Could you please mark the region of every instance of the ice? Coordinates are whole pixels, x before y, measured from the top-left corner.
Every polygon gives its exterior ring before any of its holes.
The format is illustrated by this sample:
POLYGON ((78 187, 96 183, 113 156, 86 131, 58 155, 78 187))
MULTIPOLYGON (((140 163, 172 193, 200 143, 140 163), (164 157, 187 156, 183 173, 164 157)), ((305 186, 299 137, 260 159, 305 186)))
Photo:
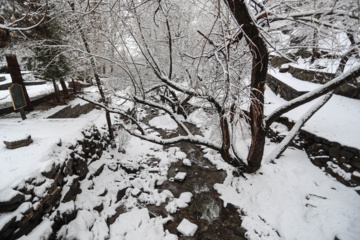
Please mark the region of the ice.
POLYGON ((177 228, 177 230, 185 236, 192 237, 195 233, 197 231, 198 227, 196 224, 192 223, 185 218, 181 221, 181 222, 177 228))

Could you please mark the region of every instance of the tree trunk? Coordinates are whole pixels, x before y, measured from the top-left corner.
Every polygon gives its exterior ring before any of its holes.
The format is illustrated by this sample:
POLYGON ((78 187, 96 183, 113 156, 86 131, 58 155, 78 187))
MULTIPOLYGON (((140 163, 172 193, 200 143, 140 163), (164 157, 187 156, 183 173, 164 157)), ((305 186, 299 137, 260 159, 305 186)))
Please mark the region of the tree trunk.
POLYGON ((113 140, 114 138, 114 134, 113 130, 110 116, 110 112, 108 111, 106 111, 106 117, 108 128, 110 139, 113 140))
MULTIPOLYGON (((99 75, 97 74, 95 61, 93 56, 90 56, 90 62, 96 82, 101 98, 104 103, 105 106, 107 106, 107 102, 102 87, 99 75)), ((80 34, 82 40, 87 53, 91 55, 91 51, 88 43, 83 30, 82 30, 81 26, 77 20, 76 21, 80 34)), ((112 125, 111 121, 110 114, 107 110, 106 113, 106 118, 108 126, 110 139, 114 140, 114 133, 113 135, 112 125)), ((75 4, 73 1, 70 5, 73 11, 75 11, 75 4)))
POLYGON ((64 94, 66 99, 69 99, 69 94, 68 89, 65 82, 63 81, 65 80, 60 80, 60 83, 62 87, 63 91, 64 94))
POLYGON ((220 153, 221 153, 222 157, 226 162, 230 163, 231 161, 231 159, 229 151, 231 145, 229 127, 228 122, 226 116, 224 116, 224 112, 223 110, 220 118, 220 124, 222 135, 222 149, 220 153))
POLYGON ((55 97, 57 102, 60 103, 60 100, 58 90, 55 79, 53 77, 52 79, 54 90, 55 97))
POLYGON ((73 89, 73 93, 76 94, 77 92, 74 79, 72 78, 73 89))
MULTIPOLYGON (((107 106, 107 103, 104 92, 103 91, 101 83, 100 78, 96 71, 96 66, 95 61, 93 57, 90 57, 90 61, 93 72, 96 82, 101 98, 104 103, 105 106, 107 106)), ((110 115, 110 114, 107 110, 106 112, 106 118, 108 126, 110 139, 114 140, 114 137, 111 120, 110 115)), ((85 37, 85 35, 81 28, 79 29, 81 37, 85 46, 86 51, 90 54, 91 54, 91 52, 87 41, 85 37)))
POLYGON ((268 53, 266 45, 259 32, 248 11, 247 5, 244 0, 225 0, 232 12, 235 18, 247 37, 246 39, 251 53, 253 57, 251 80, 251 94, 250 115, 251 119, 250 124, 251 126, 252 140, 247 160, 248 162, 248 167, 247 171, 250 173, 256 172, 260 167, 264 152, 266 132, 263 122, 264 116, 263 108, 264 100, 264 88, 268 66, 268 53))
MULTIPOLYGON (((4 48, 8 46, 10 43, 10 35, 9 31, 1 29, 0 30, 0 48, 4 48)), ((4 18, 3 20, 0 16, 0 24, 4 24, 4 18)))
POLYGON ((23 109, 26 111, 33 111, 34 109, 34 107, 33 107, 26 89, 24 84, 20 69, 17 59, 16 55, 6 55, 6 59, 8 66, 9 71, 12 79, 12 83, 16 83, 22 86, 26 103, 28 105, 23 109))
POLYGON ((352 49, 343 55, 340 60, 338 67, 336 70, 335 75, 336 77, 343 73, 346 65, 348 61, 351 57, 353 55, 357 53, 356 43, 354 38, 352 34, 348 33, 347 34, 348 38, 351 43, 350 47, 352 47, 352 49))

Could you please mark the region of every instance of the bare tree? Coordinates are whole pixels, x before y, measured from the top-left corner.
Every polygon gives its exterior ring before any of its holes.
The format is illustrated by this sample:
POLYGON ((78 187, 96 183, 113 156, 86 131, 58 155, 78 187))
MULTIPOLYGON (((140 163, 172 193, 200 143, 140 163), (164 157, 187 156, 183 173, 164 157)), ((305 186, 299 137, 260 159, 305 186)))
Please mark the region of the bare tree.
MULTIPOLYGON (((312 28, 318 30, 318 37, 332 37, 337 33, 351 32, 356 35, 358 30, 354 30, 348 20, 354 21, 355 17, 352 4, 340 4, 336 1, 319 4, 319 8, 308 10, 305 3, 295 7, 297 3, 284 1, 267 6, 261 1, 229 0, 209 2, 205 1, 189 2, 195 15, 201 15, 206 21, 187 20, 189 32, 178 31, 182 16, 178 14, 184 6, 183 2, 169 0, 139 3, 134 1, 125 2, 123 6, 128 14, 126 20, 122 19, 121 23, 125 28, 127 36, 136 46, 137 61, 123 62, 116 60, 137 83, 142 79, 136 68, 135 62, 139 62, 146 67, 146 76, 152 81, 152 86, 148 87, 144 84, 134 84, 134 93, 126 98, 136 103, 163 110, 173 118, 184 132, 183 136, 166 139, 149 135, 141 126, 140 122, 127 113, 104 106, 109 111, 116 112, 129 119, 137 130, 124 122, 123 127, 132 135, 158 144, 171 144, 182 141, 203 145, 219 152, 224 160, 246 172, 252 173, 258 171, 264 158, 272 160, 281 154, 303 125, 332 95, 327 95, 299 120, 290 134, 270 156, 264 156, 265 139, 272 123, 285 113, 303 104, 311 101, 328 93, 349 81, 353 81, 360 73, 359 66, 339 75, 327 84, 280 107, 268 116, 264 116, 264 93, 265 81, 268 70, 269 52, 273 51, 287 58, 287 46, 276 47, 274 34, 289 24, 296 23, 295 28, 312 28), (205 102, 208 106, 212 106, 217 116, 220 133, 219 138, 215 141, 193 135, 184 123, 184 118, 179 117, 177 113, 187 116, 184 106, 191 99, 205 102), (252 139, 249 151, 246 156, 237 150, 235 136, 240 121, 249 125, 252 139), (337 27, 335 21, 347 23, 344 27, 337 27), (248 111, 243 110, 243 104, 248 104, 248 111), (283 11, 285 5, 287 13, 283 11), (160 90, 156 95, 155 90, 160 90)), ((311 48, 313 41, 307 41, 305 45, 311 48)), ((106 59, 105 57, 95 56, 99 58, 106 59)))

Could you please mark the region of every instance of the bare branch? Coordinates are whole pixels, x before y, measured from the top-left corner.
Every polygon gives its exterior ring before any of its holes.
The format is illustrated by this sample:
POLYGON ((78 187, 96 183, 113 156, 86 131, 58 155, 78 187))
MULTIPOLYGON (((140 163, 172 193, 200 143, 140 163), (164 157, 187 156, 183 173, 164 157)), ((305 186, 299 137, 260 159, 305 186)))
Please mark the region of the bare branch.
POLYGON ((266 129, 269 128, 272 123, 278 118, 285 113, 301 105, 317 98, 339 87, 347 82, 351 81, 356 78, 360 76, 360 64, 358 66, 344 73, 337 77, 320 87, 310 92, 296 98, 290 101, 282 106, 278 108, 272 113, 264 119, 265 123, 266 129))
POLYGON ((333 92, 329 92, 304 114, 296 123, 288 134, 281 142, 266 158, 267 161, 272 161, 275 159, 279 158, 279 157, 287 148, 290 143, 296 136, 299 132, 301 128, 318 110, 329 101, 333 94, 333 92))

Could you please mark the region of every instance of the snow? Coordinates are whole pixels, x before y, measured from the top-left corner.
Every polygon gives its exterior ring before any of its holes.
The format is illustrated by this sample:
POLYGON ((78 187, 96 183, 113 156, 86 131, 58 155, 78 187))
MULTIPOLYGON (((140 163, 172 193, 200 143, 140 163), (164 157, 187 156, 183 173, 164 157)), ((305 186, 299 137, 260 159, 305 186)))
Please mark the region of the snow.
POLYGON ((186 176, 186 173, 184 172, 180 172, 175 175, 175 180, 181 181, 185 181, 184 180, 186 176))
POLYGON ((174 199, 170 202, 168 204, 165 208, 169 213, 174 213, 176 212, 178 208, 186 208, 191 201, 191 199, 193 195, 189 192, 184 192, 180 194, 179 198, 175 199, 174 199))
MULTIPOLYGON (((333 95, 331 99, 306 123, 302 129, 333 142, 337 142, 350 147, 359 148, 360 136, 360 127, 359 123, 360 115, 360 100, 356 99, 353 99, 337 95, 333 95)), ((278 107, 287 102, 287 101, 275 95, 268 87, 265 93, 265 115, 268 115, 278 107)), ((283 115, 293 121, 298 120, 304 112, 311 108, 318 100, 316 99, 283 115)))
POLYGON ((183 165, 186 166, 191 167, 191 165, 192 165, 190 160, 188 159, 183 159, 183 165))
POLYGON ((270 160, 271 160, 275 159, 281 152, 285 150, 286 146, 290 143, 299 131, 303 124, 315 114, 317 110, 323 106, 332 96, 332 93, 329 93, 319 98, 321 99, 309 109, 304 114, 295 124, 292 128, 291 130, 281 142, 273 151, 273 152, 266 157, 270 160))
POLYGON ((9 221, 13 219, 20 220, 22 217, 24 212, 25 212, 31 208, 32 206, 32 204, 28 202, 25 202, 21 204, 15 211, 7 213, 1 213, 0 216, 0 229, 2 229, 9 221))
POLYGON ((49 239, 49 238, 52 233, 52 229, 51 227, 53 223, 51 220, 45 218, 37 227, 27 235, 26 236, 22 236, 19 240, 36 239, 42 240, 45 239, 49 239))
POLYGON ((358 178, 360 178, 360 172, 358 171, 354 171, 353 173, 353 177, 354 176, 358 178))
MULTIPOLYGON (((330 239, 355 240, 360 238, 360 206, 359 197, 353 188, 346 187, 311 164, 305 152, 289 148, 283 154, 274 164, 265 161, 257 174, 246 174, 246 178, 233 177, 232 172, 233 168, 224 162, 215 151, 203 147, 204 154, 216 168, 226 170, 228 174, 224 182, 214 185, 225 205, 231 203, 244 213, 242 226, 248 230, 247 235, 249 239, 330 239)), ((104 151, 102 158, 89 164, 89 176, 94 174, 101 166, 105 165, 102 174, 92 179, 86 178, 81 181, 81 192, 74 201, 60 204, 58 209, 50 216, 46 216, 42 222, 27 236, 21 239, 45 239, 49 237, 56 212, 70 214, 73 210, 78 210, 76 218, 68 224, 63 226, 58 233, 59 238, 69 239, 178 239, 176 235, 170 233, 162 226, 172 218, 155 217, 151 219, 146 204, 166 205, 165 210, 171 215, 181 208, 185 208, 191 203, 192 193, 183 191, 177 199, 168 189, 160 191, 155 188, 166 180, 171 162, 182 160, 185 166, 191 166, 191 162, 179 148, 173 146, 164 151, 162 146, 144 141, 130 136, 125 143, 126 153, 119 154, 116 150, 104 151), (120 206, 124 207, 125 213, 121 214, 109 227, 106 220, 114 216, 120 206), (136 174, 128 174, 119 166, 125 166, 138 169, 136 174), (125 195, 120 201, 116 199, 119 190, 127 188, 125 195), (100 213, 93 209, 101 204, 104 208, 100 213), (149 160, 156 159, 157 164, 150 167, 149 160)), ((26 203, 13 212, 0 214, 0 228, 13 218, 21 218, 22 212, 31 207, 36 208, 38 201, 52 181, 40 176, 40 172, 49 169, 67 156, 66 145, 82 137, 81 130, 92 125, 103 126, 105 122, 105 115, 103 111, 95 110, 76 119, 45 119, 61 107, 47 111, 36 111, 31 113, 25 121, 20 120, 20 116, 13 114, 9 117, 0 119, 0 141, 22 138, 29 133, 35 142, 26 147, 13 150, 6 149, 4 145, 0 145, 0 199, 5 200, 18 194, 12 187, 25 185, 25 180, 33 176, 43 184, 35 189, 34 203, 26 203), (60 138, 64 146, 57 147, 60 138)), ((357 147, 360 141, 358 121, 360 117, 359 101, 335 95, 303 128, 320 136, 350 146, 357 147)), ((179 126, 166 114, 153 118, 150 122, 152 127, 173 130, 179 126)), ((210 116, 203 110, 199 109, 189 116, 188 120, 200 127, 207 128, 210 116)), ((268 114, 286 101, 267 90, 265 94, 266 100, 265 110, 268 114)), ((191 237, 196 233, 198 226, 184 218, 177 228, 182 235, 191 237)), ((314 101, 284 115, 294 121, 314 105, 314 101)), ((245 153, 250 140, 245 128, 243 139, 236 140, 245 153)), ((329 162, 329 167, 347 180, 352 176, 329 162)), ((284 125, 274 123, 271 128, 283 135, 289 131, 284 125)), ((265 156, 274 150, 277 145, 266 140, 265 156)), ((66 178, 67 183, 62 190, 63 196, 76 176, 66 178)), ((212 186, 198 186, 195 192, 199 194, 209 190, 212 186)), ((83 104, 82 100, 77 99, 70 105, 83 104)), ((203 139, 210 139, 210 128, 203 139)), ((352 177, 360 177, 360 172, 354 172, 352 177)), ((186 176, 186 172, 178 172, 175 178, 179 175, 186 176)))
MULTIPOLYGON (((243 218, 242 226, 248 230, 247 236, 251 239, 332 239, 336 236, 340 239, 355 240, 360 238, 360 204, 359 197, 355 191, 341 184, 328 176, 320 169, 314 167, 307 157, 305 152, 290 148, 273 164, 264 162, 258 174, 246 174, 246 179, 234 177, 229 184, 216 184, 215 189, 220 193, 225 205, 231 203, 240 208, 245 214, 243 218)), ((267 153, 272 149, 267 149, 267 153)))
POLYGON ((63 142, 75 141, 73 139, 82 139, 81 130, 94 124, 102 125, 106 121, 104 112, 100 110, 95 110, 87 114, 81 116, 75 119, 46 119, 50 112, 45 111, 35 111, 27 115, 27 120, 21 120, 19 114, 12 114, 10 118, 1 118, 0 121, 0 163, 2 167, 0 169, 0 200, 4 201, 9 199, 15 192, 11 189, 23 181, 33 176, 37 175, 59 159, 65 159, 67 153, 65 148, 56 146, 60 138, 63 142), (28 146, 15 149, 7 149, 3 142, 15 139, 22 139, 27 135, 32 135, 33 143, 28 146))
POLYGON ((318 84, 310 82, 300 80, 292 76, 292 74, 287 72, 285 73, 281 73, 280 74, 279 69, 271 69, 268 74, 271 75, 279 80, 284 83, 296 90, 300 92, 307 92, 315 89, 321 86, 321 84, 318 84))
POLYGON ((138 210, 134 210, 120 215, 116 220, 110 227, 110 239, 123 239, 127 240, 140 239, 155 240, 162 239, 165 235, 163 227, 164 220, 160 217, 150 219, 149 212, 146 208, 138 210))
POLYGON ((194 124, 198 127, 200 127, 204 125, 205 124, 203 120, 204 119, 208 119, 208 116, 206 112, 201 108, 200 108, 198 109, 197 109, 188 116, 187 121, 194 124))
POLYGON ((124 235, 128 232, 137 228, 143 223, 147 222, 150 220, 149 213, 146 207, 142 209, 132 211, 127 213, 121 214, 117 219, 113 225, 111 225, 110 230, 112 236, 119 236, 124 235))
POLYGON ((192 223, 185 218, 184 218, 178 226, 177 229, 180 233, 184 235, 184 236, 191 237, 194 235, 197 230, 198 226, 196 224, 192 223))
POLYGON ((164 115, 158 116, 149 121, 150 126, 157 128, 168 130, 173 130, 177 129, 178 125, 170 116, 171 115, 166 114, 164 115))

